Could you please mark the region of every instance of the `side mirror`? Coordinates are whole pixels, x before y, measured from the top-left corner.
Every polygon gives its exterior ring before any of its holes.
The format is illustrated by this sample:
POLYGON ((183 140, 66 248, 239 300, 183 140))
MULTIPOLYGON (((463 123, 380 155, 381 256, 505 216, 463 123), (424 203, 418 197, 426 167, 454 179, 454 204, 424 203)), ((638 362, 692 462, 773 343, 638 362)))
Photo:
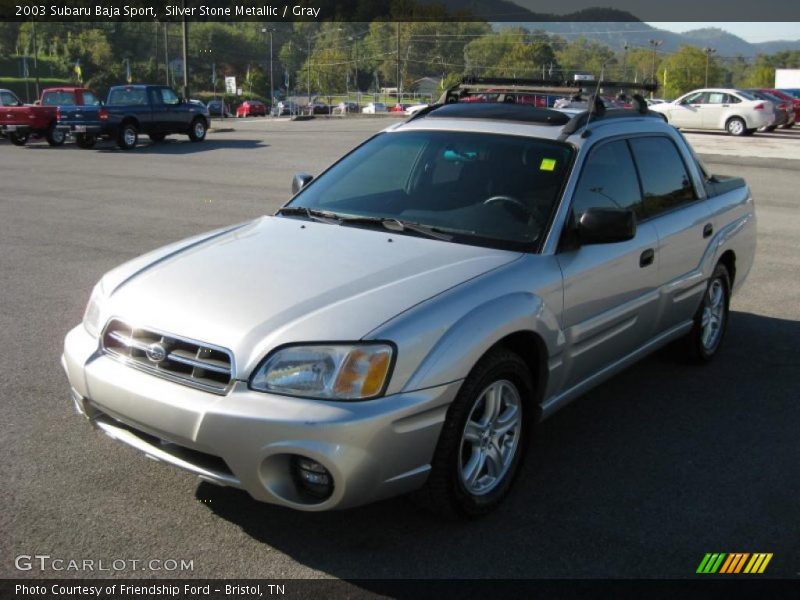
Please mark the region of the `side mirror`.
POLYGON ((636 233, 636 220, 635 213, 631 210, 612 208, 589 208, 581 217, 578 224, 578 239, 583 244, 596 244, 613 243, 627 241, 634 238, 636 233))
POLYGON ((307 173, 301 172, 294 175, 292 182, 292 194, 295 195, 309 183, 313 180, 314 177, 307 173))

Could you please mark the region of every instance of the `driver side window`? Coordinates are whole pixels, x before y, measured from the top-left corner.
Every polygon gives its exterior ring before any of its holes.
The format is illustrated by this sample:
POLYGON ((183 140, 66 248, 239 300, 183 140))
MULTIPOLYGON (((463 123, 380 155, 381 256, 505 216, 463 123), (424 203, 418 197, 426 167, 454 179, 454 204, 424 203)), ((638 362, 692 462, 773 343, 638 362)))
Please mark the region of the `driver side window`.
POLYGON ((632 209, 639 220, 643 215, 642 199, 636 171, 628 145, 623 139, 606 143, 592 150, 585 163, 574 195, 572 213, 575 225, 589 208, 611 208, 632 209))

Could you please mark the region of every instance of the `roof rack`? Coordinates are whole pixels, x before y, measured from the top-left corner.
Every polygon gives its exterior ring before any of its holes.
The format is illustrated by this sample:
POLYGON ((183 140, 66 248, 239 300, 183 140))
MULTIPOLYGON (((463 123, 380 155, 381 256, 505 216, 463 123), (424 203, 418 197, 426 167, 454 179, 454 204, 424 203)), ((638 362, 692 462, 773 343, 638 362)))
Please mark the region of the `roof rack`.
MULTIPOLYGON (((606 109, 601 100, 595 96, 591 104, 591 108, 572 117, 562 130, 559 140, 563 141, 581 129, 593 122, 604 121, 609 119, 639 117, 655 118, 663 121, 663 115, 649 110, 645 99, 640 94, 633 94, 633 108, 618 108, 606 109)), ((589 135, 590 131, 584 131, 583 136, 589 135)))
MULTIPOLYGON (((575 81, 552 79, 494 78, 474 77, 463 77, 459 83, 446 90, 439 99, 439 104, 452 103, 477 92, 494 92, 505 95, 519 93, 562 94, 566 95, 582 91, 594 90, 598 87, 598 82, 593 80, 581 80, 575 81)), ((599 87, 605 91, 614 90, 636 89, 649 92, 655 92, 659 87, 657 83, 646 83, 615 81, 600 81, 599 87)))

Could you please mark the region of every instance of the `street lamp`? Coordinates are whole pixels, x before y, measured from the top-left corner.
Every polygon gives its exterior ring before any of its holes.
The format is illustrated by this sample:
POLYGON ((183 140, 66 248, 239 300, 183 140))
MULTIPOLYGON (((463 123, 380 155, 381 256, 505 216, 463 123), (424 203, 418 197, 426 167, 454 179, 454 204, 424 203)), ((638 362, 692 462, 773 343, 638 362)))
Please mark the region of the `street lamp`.
POLYGON ((710 56, 715 53, 717 53, 715 49, 706 46, 703 50, 706 56, 705 71, 705 86, 703 87, 708 87, 709 83, 709 66, 710 56))
POLYGON ((269 37, 270 59, 269 63, 270 67, 269 69, 270 77, 270 111, 275 103, 274 91, 273 68, 273 33, 277 30, 273 27, 268 28, 262 28, 262 33, 269 33, 269 37))
MULTIPOLYGON (((654 40, 652 39, 648 41, 652 47, 653 51, 652 58, 652 82, 656 84, 656 57, 657 47, 663 45, 663 40, 654 40)), ((651 90, 651 98, 653 97, 653 93, 651 90)))
POLYGON ((624 52, 623 59, 623 71, 622 80, 627 82, 627 66, 628 56, 629 44, 625 41, 623 48, 624 52))

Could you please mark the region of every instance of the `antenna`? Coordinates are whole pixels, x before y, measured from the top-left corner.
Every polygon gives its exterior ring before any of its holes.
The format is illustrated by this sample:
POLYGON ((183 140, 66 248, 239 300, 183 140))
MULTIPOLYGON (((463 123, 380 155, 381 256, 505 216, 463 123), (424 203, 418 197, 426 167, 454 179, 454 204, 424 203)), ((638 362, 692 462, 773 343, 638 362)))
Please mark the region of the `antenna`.
POLYGON ((605 61, 601 67, 601 71, 600 76, 595 87, 595 91, 590 100, 589 113, 586 124, 587 127, 591 123, 592 117, 596 115, 602 117, 605 112, 605 106, 599 96, 599 91, 604 79, 605 61))

